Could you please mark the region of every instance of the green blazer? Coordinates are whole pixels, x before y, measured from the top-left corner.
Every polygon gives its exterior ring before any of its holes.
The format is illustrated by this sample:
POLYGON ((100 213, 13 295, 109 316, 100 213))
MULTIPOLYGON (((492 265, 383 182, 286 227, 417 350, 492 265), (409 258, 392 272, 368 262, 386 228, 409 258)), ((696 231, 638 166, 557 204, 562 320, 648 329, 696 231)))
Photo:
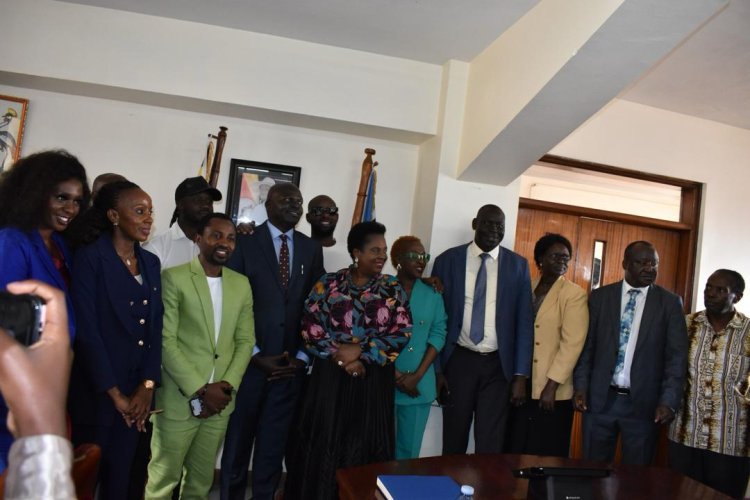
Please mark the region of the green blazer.
MULTIPOLYGON (((192 417, 188 402, 202 386, 208 382, 214 369, 214 381, 225 380, 235 388, 235 395, 251 357, 255 340, 251 289, 246 277, 225 267, 222 272, 222 317, 218 343, 215 342, 214 312, 206 275, 197 257, 189 263, 164 270, 162 274, 162 296, 164 304, 164 316, 162 342, 162 372, 161 387, 156 390, 156 407, 164 410, 163 416, 176 420, 187 420, 192 417)), ((228 417, 234 409, 234 399, 221 414, 228 417)))
MULTIPOLYGON (((409 342, 396 359, 395 366, 399 372, 415 372, 420 365, 428 346, 432 345, 439 354, 445 343, 447 317, 442 296, 419 280, 415 280, 409 303, 413 321, 413 328, 409 342)), ((420 396, 413 398, 396 389, 396 404, 401 405, 430 404, 436 397, 436 386, 434 368, 432 363, 425 374, 417 385, 420 396)))

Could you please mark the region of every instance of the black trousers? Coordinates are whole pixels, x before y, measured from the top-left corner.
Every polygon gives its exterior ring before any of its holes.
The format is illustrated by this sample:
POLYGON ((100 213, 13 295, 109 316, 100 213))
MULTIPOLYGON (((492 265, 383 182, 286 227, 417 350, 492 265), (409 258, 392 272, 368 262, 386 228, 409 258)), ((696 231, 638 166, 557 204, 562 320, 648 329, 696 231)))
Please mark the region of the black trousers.
POLYGON ((250 458, 254 448, 252 471, 252 494, 254 500, 271 500, 280 481, 288 434, 294 413, 303 378, 301 373, 293 378, 267 381, 265 374, 252 366, 248 366, 237 395, 235 409, 230 418, 226 435, 221 465, 220 477, 221 481, 220 496, 222 500, 245 499, 250 458))
POLYGON ((653 418, 645 418, 634 413, 631 396, 619 394, 610 389, 603 411, 596 413, 589 411, 583 414, 583 452, 586 459, 610 462, 614 460, 617 438, 621 434, 622 442, 622 462, 626 464, 645 465, 650 465, 653 459, 658 431, 658 426, 654 423, 653 418))
POLYGON ((509 405, 510 384, 504 375, 498 353, 482 354, 457 346, 445 368, 444 373, 451 393, 450 402, 443 407, 443 455, 466 453, 471 425, 474 419, 475 453, 502 453, 509 405))
POLYGON ((750 475, 750 457, 738 457, 716 453, 711 451, 689 447, 669 440, 669 466, 677 471, 725 494, 735 498, 743 498, 750 475))
POLYGON ((516 408, 511 408, 506 440, 505 453, 568 457, 573 416, 573 408, 571 400, 564 400, 556 401, 552 411, 542 410, 539 406, 539 400, 531 399, 531 382, 527 381, 527 399, 524 404, 516 408))

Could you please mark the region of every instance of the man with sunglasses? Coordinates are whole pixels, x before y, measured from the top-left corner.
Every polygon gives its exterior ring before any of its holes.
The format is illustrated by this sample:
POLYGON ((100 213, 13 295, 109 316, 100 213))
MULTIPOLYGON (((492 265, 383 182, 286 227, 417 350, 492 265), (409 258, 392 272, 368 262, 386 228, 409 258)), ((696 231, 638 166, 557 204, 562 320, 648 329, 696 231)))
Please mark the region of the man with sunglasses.
POLYGON ((311 238, 319 242, 324 248, 333 246, 337 243, 334 234, 339 217, 338 208, 333 199, 326 195, 318 195, 310 200, 306 217, 311 226, 311 238))
POLYGON ((326 195, 317 195, 309 201, 306 219, 311 225, 311 238, 321 244, 323 248, 324 265, 327 272, 334 272, 347 267, 351 264, 351 258, 345 246, 337 244, 334 234, 339 218, 339 209, 333 199, 326 195))
POLYGON ((443 408, 443 455, 466 453, 470 427, 474 420, 475 453, 502 453, 510 401, 514 405, 522 404, 526 396, 525 383, 530 374, 533 346, 533 321, 529 267, 525 258, 501 246, 505 228, 505 214, 496 205, 486 205, 480 208, 472 222, 473 242, 449 249, 436 258, 432 273, 444 283, 443 297, 448 318, 446 342, 436 366, 439 372, 438 387, 446 386, 451 399, 443 408))

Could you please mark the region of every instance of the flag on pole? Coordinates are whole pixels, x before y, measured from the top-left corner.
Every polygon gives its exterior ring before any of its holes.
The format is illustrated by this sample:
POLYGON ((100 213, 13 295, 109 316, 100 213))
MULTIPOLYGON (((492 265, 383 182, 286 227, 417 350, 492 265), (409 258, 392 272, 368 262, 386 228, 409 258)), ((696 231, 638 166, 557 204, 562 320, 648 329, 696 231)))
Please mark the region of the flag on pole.
POLYGON ((375 199, 377 179, 375 168, 379 162, 373 162, 372 157, 376 152, 373 148, 366 148, 365 151, 366 156, 362 163, 359 185, 356 193, 355 206, 352 218, 352 226, 361 222, 375 220, 375 199))
POLYGON ((377 179, 377 173, 374 165, 369 178, 368 183, 364 205, 363 215, 361 220, 362 222, 376 220, 375 205, 375 199, 377 179))

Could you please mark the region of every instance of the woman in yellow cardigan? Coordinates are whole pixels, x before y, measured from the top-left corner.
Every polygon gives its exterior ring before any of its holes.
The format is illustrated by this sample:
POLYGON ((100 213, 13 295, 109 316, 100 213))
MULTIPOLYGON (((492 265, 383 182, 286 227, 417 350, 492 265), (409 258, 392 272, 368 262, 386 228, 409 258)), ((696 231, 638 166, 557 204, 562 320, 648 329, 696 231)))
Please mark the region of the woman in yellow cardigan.
POLYGON ((585 342, 589 318, 586 292, 579 286, 564 278, 573 251, 570 242, 561 235, 548 233, 535 244, 534 259, 541 275, 532 281, 534 315, 534 345, 531 384, 527 384, 527 403, 513 410, 508 428, 508 452, 552 456, 568 456, 573 413, 571 399, 573 394, 572 373, 585 342))

